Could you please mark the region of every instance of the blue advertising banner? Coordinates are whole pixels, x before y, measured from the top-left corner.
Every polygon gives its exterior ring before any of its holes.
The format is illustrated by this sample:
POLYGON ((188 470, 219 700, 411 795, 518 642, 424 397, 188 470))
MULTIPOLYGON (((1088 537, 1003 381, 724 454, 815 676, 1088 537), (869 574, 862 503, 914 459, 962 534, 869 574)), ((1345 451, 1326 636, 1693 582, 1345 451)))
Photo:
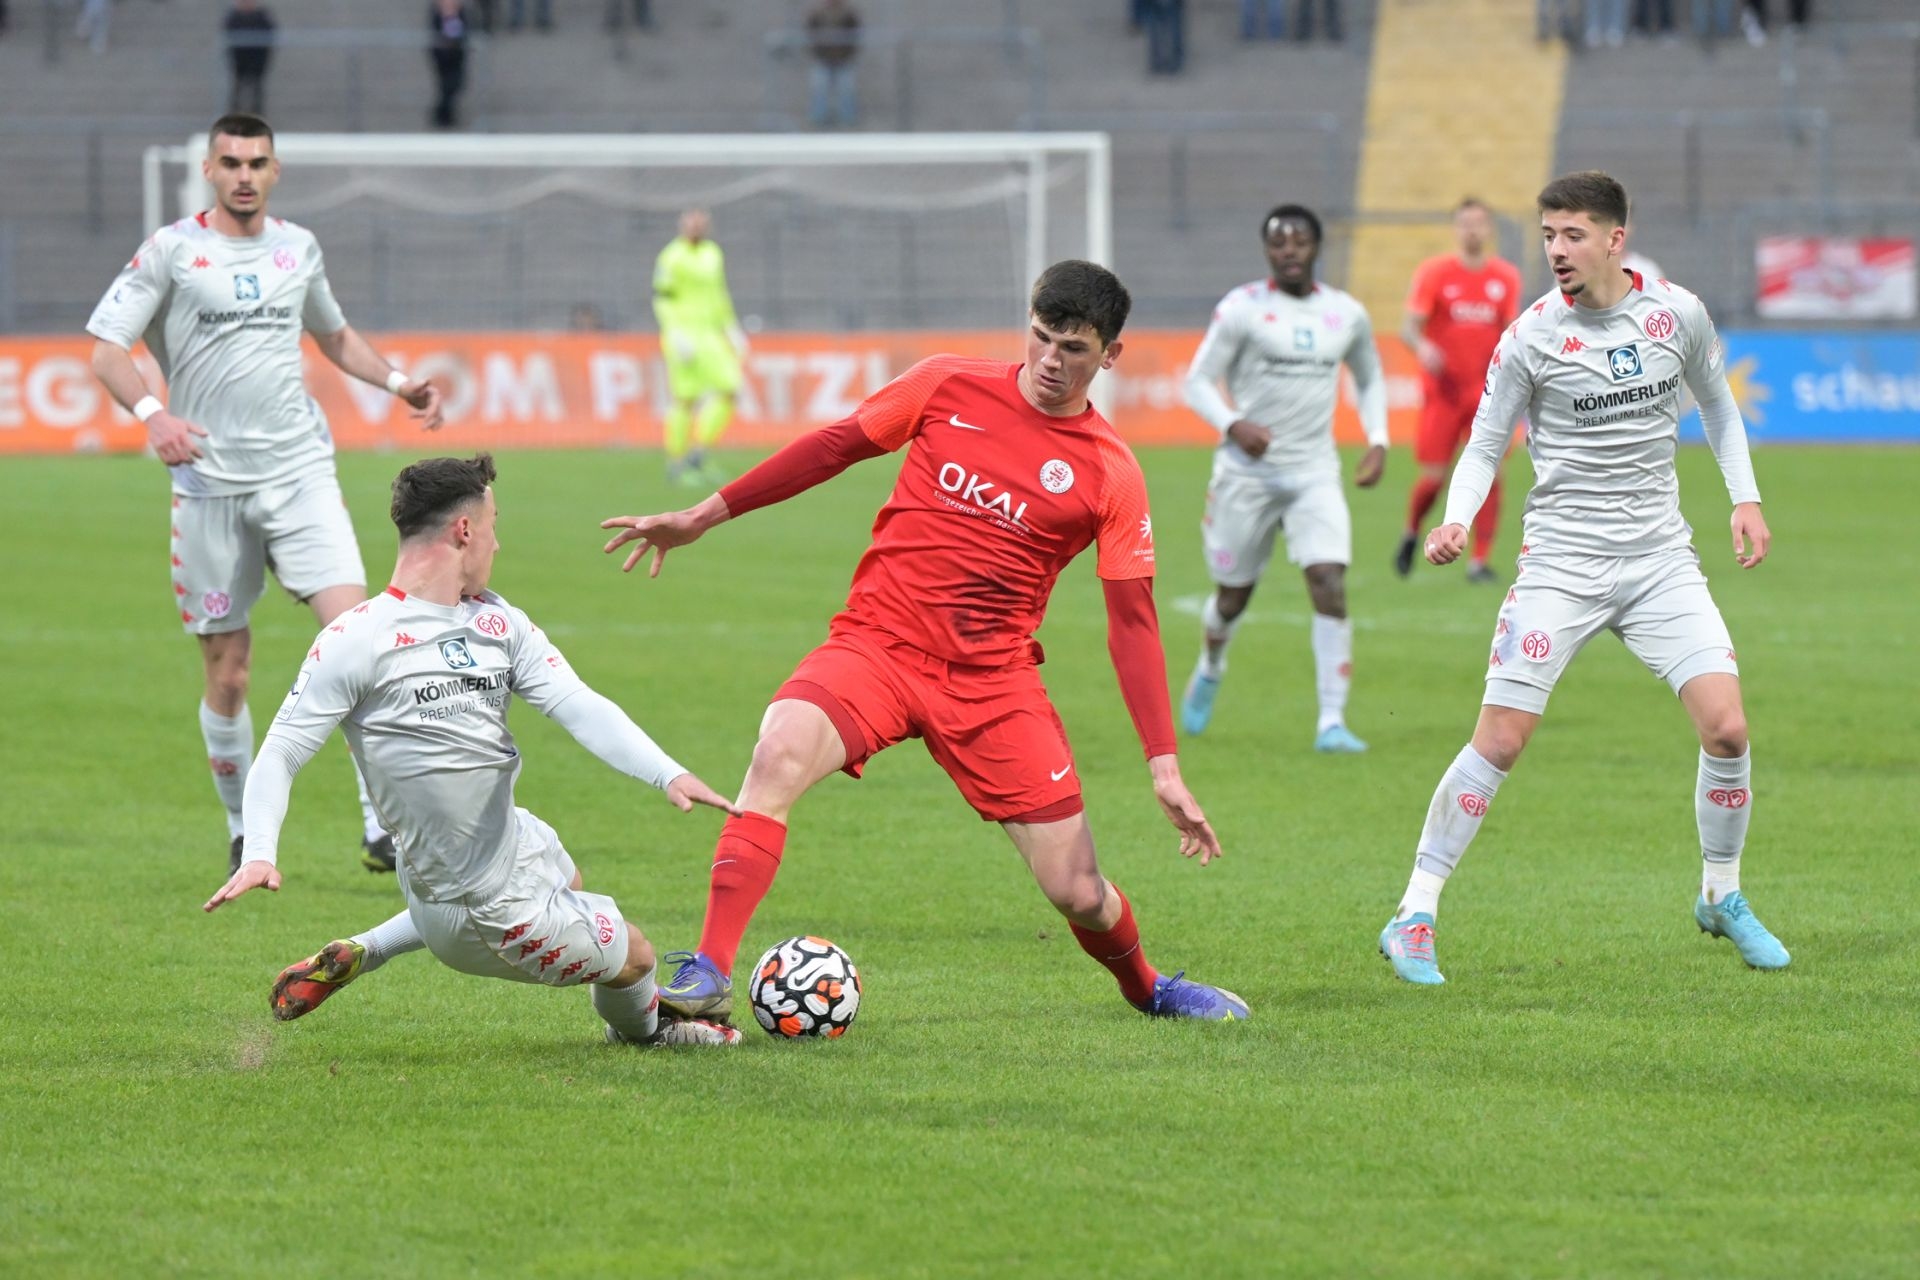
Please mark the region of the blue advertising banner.
MULTIPOLYGON (((1724 331, 1729 382, 1743 412, 1752 443, 1920 443, 1920 333, 1724 331)), ((1697 410, 1688 412, 1680 424, 1682 441, 1702 440, 1697 410)))

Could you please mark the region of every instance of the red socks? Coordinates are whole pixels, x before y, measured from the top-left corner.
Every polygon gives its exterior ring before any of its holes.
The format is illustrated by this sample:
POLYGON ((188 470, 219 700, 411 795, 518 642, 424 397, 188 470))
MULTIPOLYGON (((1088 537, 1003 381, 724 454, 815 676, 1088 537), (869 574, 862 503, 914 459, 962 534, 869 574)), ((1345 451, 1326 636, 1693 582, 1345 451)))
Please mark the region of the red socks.
POLYGON ((1431 478, 1423 474, 1417 478, 1410 493, 1408 508, 1407 530, 1417 535, 1423 522, 1433 506, 1443 487, 1444 480, 1431 478))
POLYGON ((1483 504, 1473 522, 1471 560, 1477 562, 1485 563, 1490 556, 1498 523, 1501 495, 1500 480, 1496 477, 1483 504))
POLYGON ((752 915, 770 887, 778 869, 787 833, 787 826, 761 814, 747 813, 726 819, 714 855, 706 916, 698 948, 722 973, 731 974, 739 945, 752 915))
POLYGON ((1152 999, 1157 973, 1145 959, 1140 943, 1138 930, 1130 904, 1124 894, 1115 886, 1114 891, 1121 901, 1121 915, 1113 927, 1105 932, 1096 932, 1069 921, 1072 934, 1085 952, 1108 969, 1115 977, 1125 998, 1136 1005, 1144 1004, 1152 999))

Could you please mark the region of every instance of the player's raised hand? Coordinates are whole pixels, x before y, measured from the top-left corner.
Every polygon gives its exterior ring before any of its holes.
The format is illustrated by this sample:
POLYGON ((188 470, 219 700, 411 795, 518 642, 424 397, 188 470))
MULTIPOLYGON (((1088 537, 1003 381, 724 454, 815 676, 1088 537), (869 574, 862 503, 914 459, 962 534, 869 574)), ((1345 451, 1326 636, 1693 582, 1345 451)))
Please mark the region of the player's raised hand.
POLYGON ((1385 447, 1376 445, 1368 449, 1357 466, 1354 479, 1357 487, 1370 488, 1378 484, 1384 473, 1387 451, 1385 447))
POLYGON ((282 878, 275 864, 261 860, 251 860, 243 863, 224 886, 203 905, 203 911, 210 912, 254 888, 263 887, 274 893, 280 890, 282 878))
POLYGON ((1738 563, 1744 568, 1754 568, 1766 558, 1770 545, 1770 534, 1758 503, 1742 503, 1735 506, 1731 519, 1732 545, 1738 563), (1748 544, 1752 546, 1748 555, 1748 544))
POLYGON ((655 553, 648 576, 657 578, 668 550, 694 542, 710 528, 729 519, 731 514, 723 498, 716 493, 695 506, 678 512, 658 515, 612 517, 600 523, 602 529, 621 529, 619 533, 605 544, 602 552, 611 553, 630 542, 635 544, 623 563, 621 572, 630 572, 650 549, 655 553))
POLYGON ((1257 459, 1263 456, 1271 445, 1272 434, 1270 429, 1245 419, 1240 419, 1231 424, 1226 437, 1250 457, 1257 459))
POLYGON ((1156 798, 1168 818, 1180 833, 1180 854, 1189 858, 1198 855, 1203 866, 1222 855, 1220 844, 1198 803, 1184 784, 1179 772, 1176 756, 1155 756, 1149 763, 1156 798))
POLYGON ((730 800, 716 792, 695 775, 691 773, 684 773, 672 780, 666 789, 667 798, 682 812, 690 812, 697 803, 722 810, 732 816, 741 816, 742 811, 730 800))
POLYGON ((169 466, 181 464, 201 459, 203 454, 194 442, 195 437, 204 438, 209 434, 203 429, 163 409, 149 416, 146 425, 150 444, 160 461, 169 466))
POLYGON ((1431 531, 1427 537, 1425 547, 1425 557, 1433 565, 1445 565, 1454 562, 1466 547, 1468 536, 1467 526, 1455 523, 1440 526, 1431 531))
POLYGON ((439 429, 445 422, 441 392, 431 381, 426 379, 413 379, 402 385, 396 394, 412 408, 411 417, 420 423, 423 430, 430 431, 439 429))

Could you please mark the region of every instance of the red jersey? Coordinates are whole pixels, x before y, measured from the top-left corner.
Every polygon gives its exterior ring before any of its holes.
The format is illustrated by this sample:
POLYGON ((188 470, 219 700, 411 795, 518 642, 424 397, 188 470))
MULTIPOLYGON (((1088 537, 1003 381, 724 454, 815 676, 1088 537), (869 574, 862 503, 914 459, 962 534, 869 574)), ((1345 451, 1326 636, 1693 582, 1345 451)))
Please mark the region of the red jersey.
POLYGON ((987 665, 1038 659, 1033 639, 1060 571, 1090 544, 1098 544, 1098 574, 1106 580, 1150 578, 1154 571, 1154 546, 1144 478, 1136 459, 1107 422, 1092 408, 1072 417, 1051 417, 1029 405, 1016 383, 1020 364, 938 355, 921 362, 861 404, 853 419, 878 449, 908 451, 892 494, 875 519, 872 544, 856 568, 846 612, 947 661, 987 665))
POLYGON ((1445 356, 1444 381, 1478 398, 1489 363, 1506 327, 1518 317, 1522 300, 1522 279, 1516 266, 1491 256, 1479 270, 1469 268, 1456 256, 1449 254, 1426 259, 1415 272, 1406 306, 1409 313, 1427 318, 1423 335, 1439 347, 1445 356))

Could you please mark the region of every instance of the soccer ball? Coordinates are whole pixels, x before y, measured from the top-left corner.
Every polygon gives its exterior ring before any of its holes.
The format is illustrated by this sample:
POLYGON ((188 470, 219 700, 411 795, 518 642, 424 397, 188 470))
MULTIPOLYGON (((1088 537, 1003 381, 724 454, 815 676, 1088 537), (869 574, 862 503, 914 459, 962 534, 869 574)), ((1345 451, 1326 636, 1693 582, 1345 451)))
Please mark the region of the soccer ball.
POLYGON ((757 962, 751 982, 750 998, 755 1018, 769 1034, 786 1038, 821 1037, 838 1038, 848 1029, 858 1011, 861 995, 860 975, 850 957, 835 944, 818 936, 793 937, 770 948, 757 962))

